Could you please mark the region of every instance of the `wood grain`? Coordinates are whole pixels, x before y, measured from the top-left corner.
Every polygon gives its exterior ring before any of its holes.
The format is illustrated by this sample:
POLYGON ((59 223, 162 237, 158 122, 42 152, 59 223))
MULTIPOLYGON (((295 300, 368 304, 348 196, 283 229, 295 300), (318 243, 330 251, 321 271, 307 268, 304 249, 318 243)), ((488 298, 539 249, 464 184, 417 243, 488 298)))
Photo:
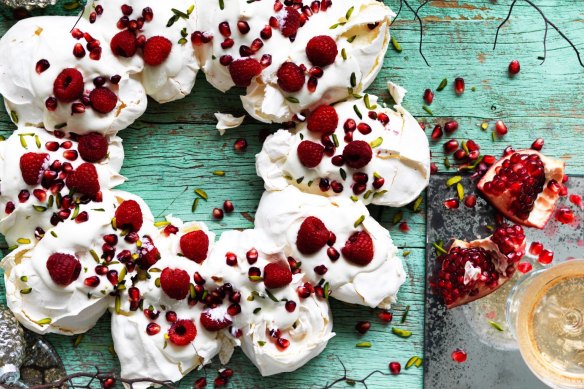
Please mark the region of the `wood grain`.
MULTIPOLYGON (((427 125, 427 133, 435 125, 453 117, 461 123, 455 138, 476 140, 484 153, 499 155, 505 146, 528 147, 536 137, 545 137, 545 152, 566 160, 569 173, 584 172, 583 134, 584 112, 584 73, 568 44, 550 29, 548 39, 548 58, 542 66, 537 57, 543 55, 544 23, 539 14, 522 2, 518 3, 510 20, 502 29, 497 50, 492 49, 496 28, 507 13, 511 1, 433 1, 419 12, 424 24, 424 52, 431 66, 427 68, 418 52, 419 32, 417 23, 405 7, 392 32, 404 50, 400 54, 390 48, 382 71, 369 92, 389 100, 385 82, 392 80, 409 90, 404 106, 427 125), (432 105, 433 117, 423 110, 422 94, 425 88, 435 89, 443 78, 449 78, 449 87, 437 93, 432 105), (509 126, 509 134, 501 139, 491 140, 492 125, 500 118, 509 126), (458 98, 453 92, 452 81, 458 76, 466 79, 466 92, 458 98), (522 66, 521 73, 512 79, 507 75, 507 66, 511 59, 518 59, 522 66), (488 131, 481 131, 479 127, 484 121, 490 124, 488 131)), ((200 74, 194 92, 184 100, 162 106, 151 101, 147 113, 130 128, 122 132, 126 157, 122 172, 129 181, 120 188, 142 196, 158 217, 170 212, 184 219, 204 221, 217 233, 228 229, 253 227, 251 220, 263 189, 261 180, 255 175, 254 156, 261 148, 260 135, 275 127, 258 123, 248 118, 242 127, 230 130, 221 138, 215 128, 214 112, 242 114, 237 90, 224 95, 212 89, 200 74), (226 199, 233 200, 237 211, 220 222, 212 221, 211 210, 226 199), (204 188, 209 195, 209 202, 200 202, 195 214, 190 213, 195 188, 204 188), (245 153, 236 153, 231 145, 239 137, 245 137, 250 145, 245 153), (213 170, 226 170, 226 177, 213 176, 213 170)), ((404 260, 409 278, 399 294, 400 301, 393 310, 398 323, 405 306, 410 305, 411 309, 404 327, 414 331, 410 339, 401 339, 391 334, 390 327, 380 323, 372 310, 333 302, 335 337, 322 355, 296 372, 263 379, 239 351, 229 366, 237 372, 229 385, 240 388, 288 388, 321 387, 343 374, 337 357, 344 362, 351 378, 359 379, 376 369, 386 372, 389 361, 405 362, 413 355, 422 355, 425 225, 425 212, 415 214, 404 208, 403 214, 412 230, 403 234, 391 222, 397 209, 372 207, 372 212, 390 231, 397 245, 412 253, 404 260), (366 336, 358 336, 353 328, 357 320, 372 320, 373 328, 366 336), (354 344, 365 339, 374 343, 371 349, 357 349, 354 344)), ((89 332, 77 348, 72 347, 72 339, 59 336, 48 337, 57 348, 71 372, 83 369, 83 364, 93 364, 105 369, 117 369, 117 361, 108 351, 110 341, 108 317, 104 317, 96 328, 89 332)), ((542 10, 584 51, 584 14, 578 3, 568 0, 538 0, 542 10)), ((370 388, 420 388, 422 383, 422 370, 414 368, 395 376, 374 375, 368 382, 370 388)), ((0 7, 0 34, 14 23, 9 10, 0 7)), ((5 112, 0 112, 0 133, 7 137, 14 128, 5 112)), ((433 159, 444 172, 442 142, 432 143, 433 159)), ((202 372, 197 372, 183 380, 184 387, 189 387, 202 372)), ((210 380, 215 376, 216 363, 206 369, 210 380)), ((58 5, 44 12, 63 14, 62 6, 58 5)), ((388 5, 397 8, 397 1, 385 0, 388 5)), ((0 301, 4 298, 0 281, 0 301)))

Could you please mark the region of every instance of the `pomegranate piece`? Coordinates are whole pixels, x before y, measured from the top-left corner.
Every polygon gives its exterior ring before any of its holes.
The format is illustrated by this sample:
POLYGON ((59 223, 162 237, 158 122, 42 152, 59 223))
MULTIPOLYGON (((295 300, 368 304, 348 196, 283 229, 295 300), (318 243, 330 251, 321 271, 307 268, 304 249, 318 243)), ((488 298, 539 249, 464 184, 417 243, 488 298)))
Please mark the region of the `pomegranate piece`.
POLYGON ((477 188, 491 204, 509 219, 516 223, 529 227, 544 228, 552 213, 560 194, 554 190, 554 183, 560 182, 564 174, 565 164, 564 162, 547 157, 535 150, 520 150, 504 157, 496 163, 492 165, 479 182, 477 188))
POLYGON ((460 349, 457 349, 453 351, 451 355, 453 361, 460 363, 462 363, 466 361, 467 359, 467 354, 464 350, 460 349))
POLYGON ((454 240, 447 254, 442 255, 437 258, 438 270, 431 282, 431 287, 442 299, 449 309, 476 300, 493 292, 510 279, 517 269, 518 263, 525 253, 526 243, 523 228, 517 225, 513 226, 502 225, 489 237, 469 242, 454 240))
POLYGON ((459 96, 463 94, 465 89, 465 82, 463 78, 459 77, 455 79, 454 86, 455 93, 459 96))

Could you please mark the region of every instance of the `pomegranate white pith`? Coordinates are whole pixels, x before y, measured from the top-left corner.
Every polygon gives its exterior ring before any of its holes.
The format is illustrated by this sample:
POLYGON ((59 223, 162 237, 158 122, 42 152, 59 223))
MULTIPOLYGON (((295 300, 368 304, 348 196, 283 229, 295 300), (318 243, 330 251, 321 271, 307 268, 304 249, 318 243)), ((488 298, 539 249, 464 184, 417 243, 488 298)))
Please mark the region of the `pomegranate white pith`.
POLYGON ((559 198, 559 191, 564 174, 565 162, 547 157, 535 150, 519 150, 504 157, 492 166, 478 183, 477 187, 490 203, 510 220, 521 225, 543 229, 553 212, 556 203, 559 198))
POLYGON ((517 264, 524 255, 526 243, 523 228, 517 225, 513 226, 503 225, 497 229, 493 235, 486 238, 467 242, 459 240, 454 240, 447 254, 437 257, 439 268, 435 277, 431 282, 432 289, 441 297, 447 308, 451 308, 468 303, 492 293, 511 278, 517 269, 517 264))

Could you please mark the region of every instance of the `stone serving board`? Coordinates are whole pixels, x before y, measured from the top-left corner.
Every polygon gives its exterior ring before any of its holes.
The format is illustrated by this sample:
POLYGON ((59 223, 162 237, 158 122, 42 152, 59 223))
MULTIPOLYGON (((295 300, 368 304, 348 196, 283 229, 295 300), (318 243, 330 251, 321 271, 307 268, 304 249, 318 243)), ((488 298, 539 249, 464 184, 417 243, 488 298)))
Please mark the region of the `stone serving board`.
MULTIPOLYGON (((453 175, 437 174, 432 177, 428 192, 426 274, 424 387, 428 389, 441 388, 496 388, 503 387, 516 389, 527 388, 531 389, 546 388, 531 372, 522 359, 505 320, 505 302, 510 290, 518 278, 523 275, 519 272, 511 281, 491 295, 462 307, 447 310, 429 289, 429 277, 433 274, 436 256, 432 243, 441 240, 445 242, 454 237, 468 241, 490 235, 486 225, 494 225, 494 210, 479 196, 477 204, 472 210, 462 204, 455 210, 446 209, 442 203, 445 199, 456 197, 455 189, 446 187, 445 181, 453 175), (461 364, 453 361, 451 355, 455 349, 463 349, 467 354, 467 360, 461 364), (494 321, 502 327, 504 331, 498 331, 488 321, 494 321)), ((573 257, 584 257, 584 231, 582 227, 584 212, 575 206, 566 197, 560 199, 560 204, 569 205, 578 217, 572 225, 562 225, 552 217, 544 230, 526 228, 527 246, 533 241, 542 242, 545 247, 554 251, 554 263, 573 257)), ((570 176, 568 183, 569 192, 582 195, 584 191, 584 177, 570 176)), ((462 184, 468 194, 477 186, 468 178, 464 178, 462 184)), ((533 258, 526 257, 521 261, 530 260, 535 270, 541 267, 533 258)))

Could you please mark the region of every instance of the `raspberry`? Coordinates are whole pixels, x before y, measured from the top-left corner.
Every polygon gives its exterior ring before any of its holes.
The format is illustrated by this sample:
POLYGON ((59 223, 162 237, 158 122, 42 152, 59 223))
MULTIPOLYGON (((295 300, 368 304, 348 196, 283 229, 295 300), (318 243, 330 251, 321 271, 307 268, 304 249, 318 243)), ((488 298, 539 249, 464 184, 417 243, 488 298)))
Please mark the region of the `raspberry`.
POLYGON ((234 61, 229 65, 229 71, 232 79, 236 86, 241 87, 246 87, 250 85, 252 79, 260 74, 262 70, 262 65, 256 60, 251 58, 247 58, 234 61))
POLYGON ((230 326, 232 322, 226 311, 220 308, 216 308, 212 309, 207 309, 201 313, 200 317, 200 321, 204 328, 212 332, 219 331, 230 326))
POLYGON ((98 162, 105 158, 107 156, 108 148, 108 142, 107 138, 100 134, 94 132, 80 137, 78 143, 78 150, 81 157, 84 161, 93 163, 98 162))
POLYGON ((349 167, 357 169, 363 168, 365 166, 371 161, 372 157, 372 150, 370 146, 366 141, 359 140, 349 142, 347 146, 343 149, 343 157, 349 167))
POLYGON ((321 133, 325 135, 329 135, 333 133, 337 128, 339 119, 336 110, 332 107, 328 105, 321 105, 316 108, 308 118, 307 123, 307 127, 310 131, 317 132, 321 133))
POLYGON ((54 253, 47 259, 46 267, 52 280, 57 284, 63 286, 68 286, 78 278, 81 270, 81 264, 75 256, 68 254, 58 253, 54 253))
POLYGON ((137 47, 137 42, 136 37, 134 33, 128 30, 124 30, 116 34, 112 39, 110 43, 110 47, 114 55, 124 57, 132 57, 136 53, 137 47))
POLYGON ((309 216, 304 220, 300 226, 297 236, 296 244, 299 252, 308 255, 316 253, 326 245, 329 238, 330 234, 327 228, 321 220, 313 216, 309 216))
POLYGON ((168 334, 170 342, 178 346, 185 346, 191 343, 195 338, 197 334, 197 330, 195 325, 192 320, 177 320, 170 328, 168 334))
POLYGON ((372 261, 374 253, 373 248, 373 242, 369 234, 364 231, 359 231, 350 236, 341 251, 344 257, 351 263, 361 266, 366 266, 372 261))
POLYGON ((209 239, 203 230, 198 230, 187 233, 180 238, 180 246, 181 250, 185 257, 198 263, 202 263, 207 257, 208 250, 209 246, 209 239))
POLYGON ((291 271, 288 267, 278 263, 270 263, 264 267, 264 283, 267 288, 272 289, 280 288, 289 285, 292 281, 292 275, 291 271))
POLYGON ((100 190, 100 186, 97 171, 94 165, 90 163, 82 163, 76 170, 69 174, 66 180, 66 184, 69 189, 89 196, 95 196, 100 190))
POLYGON ((284 9, 285 15, 281 24, 281 32, 284 37, 291 37, 295 36, 300 26, 301 21, 301 17, 299 13, 295 8, 291 7, 287 7, 284 9))
POLYGON ((39 183, 41 176, 43 172, 48 166, 49 159, 49 155, 45 153, 36 153, 30 152, 21 156, 20 161, 20 168, 22 175, 23 179, 27 185, 36 185, 39 183))
POLYGON ((131 231, 137 232, 141 229, 143 222, 143 217, 141 209, 138 203, 134 200, 124 200, 116 210, 115 214, 116 220, 116 225, 118 229, 128 229, 131 231))
POLYGON ((312 141, 304 140, 298 145, 297 151, 298 157, 303 166, 310 168, 313 168, 319 165, 323 157, 324 153, 324 147, 321 145, 312 141))
POLYGON ((337 45, 334 39, 329 36, 322 35, 311 38, 308 43, 306 49, 306 54, 308 58, 313 65, 322 67, 334 64, 338 51, 337 45))
POLYGON ((147 40, 144 46, 143 51, 143 56, 144 62, 148 65, 153 66, 157 66, 163 63, 168 57, 172 49, 172 45, 171 41, 164 37, 160 36, 153 36, 147 40))
POLYGON ((53 89, 54 94, 57 99, 63 102, 72 102, 80 98, 84 90, 84 82, 82 74, 77 69, 71 68, 66 68, 58 75, 54 82, 53 89))
POLYGON ((104 87, 98 87, 91 91, 90 96, 89 96, 92 108, 96 111, 100 113, 106 114, 114 110, 117 104, 118 99, 115 93, 108 88, 104 87))
POLYGON ((282 64, 277 73, 278 80, 277 81, 281 89, 285 91, 290 93, 299 91, 303 86, 305 82, 305 75, 303 70, 299 66, 292 62, 286 62, 282 64))
POLYGON ((189 293, 190 279, 189 274, 185 271, 181 269, 173 269, 166 267, 162 272, 160 278, 160 285, 163 291, 170 297, 177 300, 181 300, 185 298, 189 293))

